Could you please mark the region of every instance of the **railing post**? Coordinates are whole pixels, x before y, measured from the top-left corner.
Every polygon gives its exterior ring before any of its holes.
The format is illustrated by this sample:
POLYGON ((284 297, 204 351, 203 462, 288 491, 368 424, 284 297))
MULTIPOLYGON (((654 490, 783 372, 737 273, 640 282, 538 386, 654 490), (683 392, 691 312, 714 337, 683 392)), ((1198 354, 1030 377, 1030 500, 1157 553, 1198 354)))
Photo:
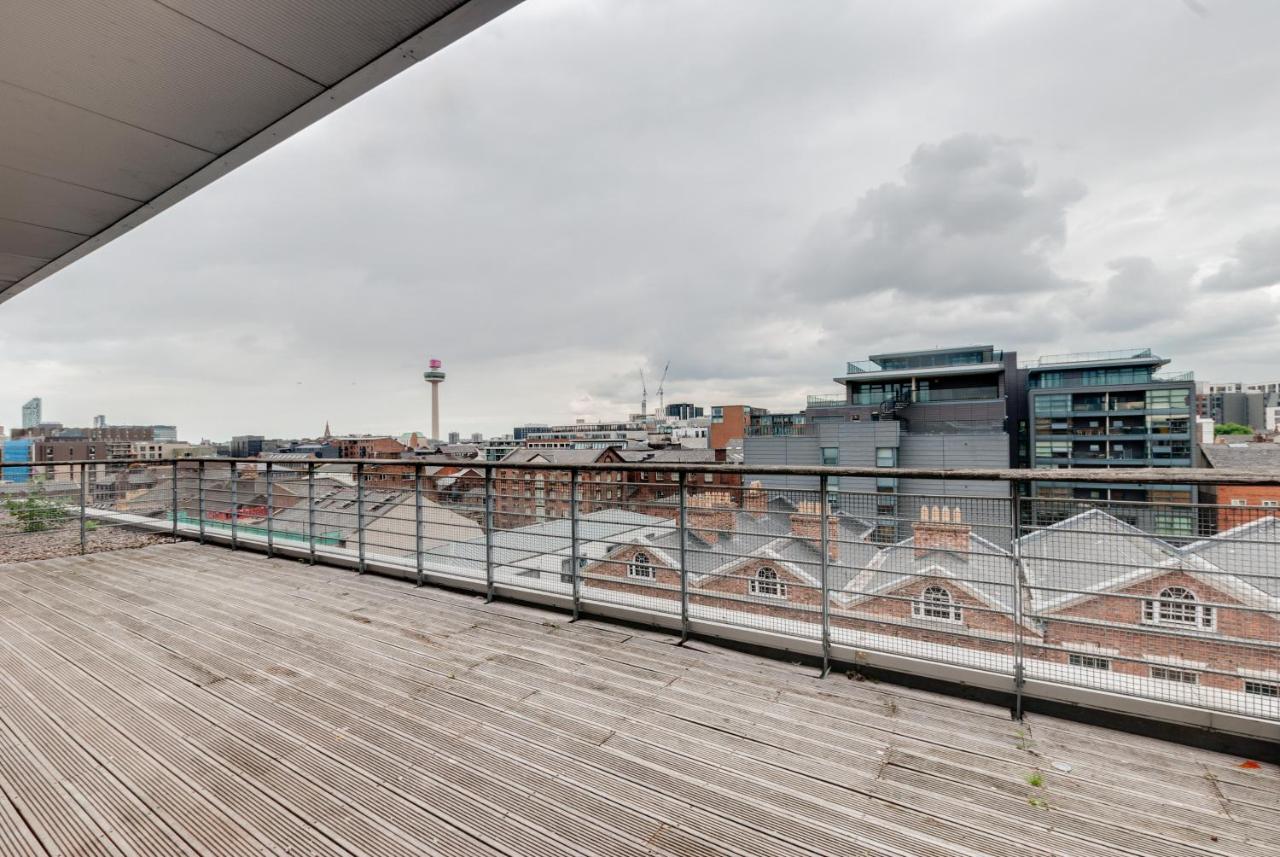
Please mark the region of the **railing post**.
POLYGON ((495 572, 493 559, 494 537, 494 469, 491 465, 485 469, 485 509, 484 516, 485 550, 486 602, 492 602, 495 596, 495 572))
POLYGON ((828 475, 822 474, 819 478, 820 501, 819 506, 820 516, 820 565, 821 611, 822 679, 826 677, 830 670, 831 641, 830 626, 829 560, 830 556, 829 533, 830 505, 828 490, 828 475))
POLYGON ((679 539, 680 589, 681 621, 681 646, 688 641, 690 630, 687 550, 687 501, 686 492, 687 472, 681 471, 678 475, 678 517, 679 539))
POLYGON ((238 547, 237 535, 238 515, 238 463, 233 461, 230 466, 230 505, 231 509, 230 516, 231 549, 235 551, 238 547))
POLYGON ((273 462, 267 461, 265 476, 266 486, 266 522, 267 556, 272 558, 274 549, 273 528, 273 462))
POLYGON ((1024 597, 1023 566, 1019 536, 1021 525, 1021 497, 1018 482, 1011 482, 1011 546, 1012 568, 1014 579, 1014 699, 1013 718, 1020 721, 1023 716, 1024 661, 1023 642, 1024 635, 1023 622, 1023 601, 1024 597))
POLYGON ((178 537, 178 510, 179 502, 178 479, 179 468, 178 465, 178 459, 174 457, 172 468, 172 489, 171 493, 172 505, 172 537, 176 540, 178 537))
POLYGON ((198 462, 197 475, 197 496, 198 530, 199 541, 202 545, 205 540, 205 501, 203 487, 203 478, 205 467, 205 462, 203 459, 198 462))
POLYGON ((80 554, 85 554, 87 551, 87 530, 86 526, 87 504, 87 466, 83 461, 80 465, 80 504, 79 527, 80 554))
POLYGON ((423 522, 423 466, 420 462, 415 465, 414 491, 415 495, 415 539, 414 550, 416 573, 416 585, 420 587, 425 584, 424 563, 422 548, 423 522))
POLYGON ((571 548, 572 596, 572 621, 577 621, 580 613, 580 598, 581 580, 578 566, 579 544, 578 509, 578 469, 570 469, 570 490, 571 548))
POLYGON ((315 460, 308 460, 308 511, 307 528, 309 555, 310 564, 314 565, 316 561, 315 530, 315 460))
POLYGON ((364 509, 364 492, 363 461, 356 464, 355 474, 357 498, 357 530, 358 552, 358 572, 363 575, 366 569, 365 564, 365 542, 364 509))

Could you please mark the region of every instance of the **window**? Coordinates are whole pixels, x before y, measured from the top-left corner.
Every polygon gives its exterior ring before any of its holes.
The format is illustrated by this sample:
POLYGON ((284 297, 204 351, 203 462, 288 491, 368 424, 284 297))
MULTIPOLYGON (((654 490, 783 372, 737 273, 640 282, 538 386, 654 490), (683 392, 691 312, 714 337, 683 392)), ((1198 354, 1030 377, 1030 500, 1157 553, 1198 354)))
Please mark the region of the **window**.
POLYGON ((1161 680, 1194 685, 1198 683, 1198 674, 1194 672, 1190 671, 1172 668, 1152 666, 1150 669, 1151 678, 1161 680))
POLYGON ((1072 666, 1109 671, 1111 668, 1111 663, 1110 659, 1101 657, 1087 655, 1071 654, 1068 657, 1068 663, 1072 666))
POLYGON ((1270 500, 1262 500, 1261 503, 1262 507, 1273 508, 1280 507, 1280 501, 1272 499, 1270 500))
POLYGON ((776 571, 767 567, 759 569, 754 578, 750 581, 749 590, 751 594, 777 598, 785 598, 787 594, 786 584, 781 581, 776 571))
POLYGON ((1243 498, 1233 498, 1229 501, 1231 506, 1247 506, 1247 501, 1243 498))
POLYGON ((839 447, 821 447, 822 466, 838 466, 839 462, 839 447))
POLYGON ((913 603, 912 608, 912 614, 917 618, 931 619, 955 622, 962 622, 962 609, 953 600, 949 591, 939 586, 929 586, 924 590, 921 600, 913 603))
POLYGON ((1034 400, 1034 414, 1039 415, 1065 414, 1071 411, 1071 396, 1064 394, 1036 396, 1034 400))
POLYGON ((637 552, 632 558, 628 566, 627 573, 629 577, 651 580, 656 579, 656 571, 652 564, 648 554, 641 552, 637 552))
POLYGON ((876 448, 876 467, 897 467, 897 449, 891 447, 887 448, 876 448))
POLYGON ((1215 619, 1213 608, 1199 604, 1194 593, 1182 587, 1167 587, 1159 593, 1158 600, 1146 600, 1143 604, 1143 622, 1149 624, 1164 624, 1208 630, 1214 629, 1215 619))
POLYGON ((1244 693, 1249 694, 1272 698, 1280 698, 1280 684, 1268 683, 1246 680, 1244 683, 1244 693))

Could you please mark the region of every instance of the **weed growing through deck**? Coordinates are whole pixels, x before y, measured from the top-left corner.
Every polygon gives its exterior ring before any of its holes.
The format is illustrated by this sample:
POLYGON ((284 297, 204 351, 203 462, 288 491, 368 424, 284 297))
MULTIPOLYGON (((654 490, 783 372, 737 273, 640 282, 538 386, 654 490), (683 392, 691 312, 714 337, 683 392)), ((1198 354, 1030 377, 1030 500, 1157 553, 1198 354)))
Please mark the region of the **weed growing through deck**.
POLYGON ((1042 809, 1048 809, 1049 805, 1047 801, 1038 797, 1031 797, 1027 799, 1030 806, 1042 809))
POLYGON ((1026 777, 1027 784, 1035 788, 1043 788, 1043 777, 1040 771, 1034 771, 1026 777))

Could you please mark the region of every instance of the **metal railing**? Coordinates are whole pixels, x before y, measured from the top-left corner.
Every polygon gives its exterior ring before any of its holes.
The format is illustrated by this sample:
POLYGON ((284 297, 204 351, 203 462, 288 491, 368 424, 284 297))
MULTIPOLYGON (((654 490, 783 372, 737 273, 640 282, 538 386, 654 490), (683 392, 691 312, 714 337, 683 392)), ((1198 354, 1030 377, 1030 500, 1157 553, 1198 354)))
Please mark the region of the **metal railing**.
POLYGON ((303 467, 258 460, 199 459, 149 463, 83 462, 32 465, 31 481, 0 485, 0 562, 191 539, 475 590, 485 595, 560 605, 574 613, 624 617, 691 635, 739 640, 815 656, 826 672, 835 662, 918 674, 1008 692, 1018 712, 1024 695, 1267 737, 1280 733, 1280 509, 1271 506, 1063 498, 1062 490, 1105 493, 1109 485, 1265 486, 1280 498, 1277 476, 1213 471, 1054 472, 1055 496, 1036 495, 1045 471, 790 467, 750 466, 751 482, 733 465, 619 464, 577 466, 466 461, 467 475, 446 478, 416 461, 307 461, 303 467))
POLYGON ((1041 356, 1035 359, 1020 364, 1020 368, 1037 368, 1047 366, 1115 360, 1135 359, 1152 357, 1154 352, 1149 348, 1134 348, 1100 351, 1067 353, 1041 356))

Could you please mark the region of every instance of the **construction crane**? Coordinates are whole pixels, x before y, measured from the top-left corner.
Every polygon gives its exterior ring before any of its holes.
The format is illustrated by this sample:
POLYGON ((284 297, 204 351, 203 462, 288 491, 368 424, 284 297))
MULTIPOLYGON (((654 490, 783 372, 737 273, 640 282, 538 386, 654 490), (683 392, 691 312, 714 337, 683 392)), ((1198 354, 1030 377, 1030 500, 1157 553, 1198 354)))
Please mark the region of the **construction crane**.
POLYGON ((641 412, 642 416, 647 417, 647 389, 644 374, 642 366, 639 370, 639 372, 642 384, 642 389, 641 412))
POLYGON ((667 361, 657 390, 659 398, 659 418, 665 418, 664 393, 664 385, 670 363, 667 361))

